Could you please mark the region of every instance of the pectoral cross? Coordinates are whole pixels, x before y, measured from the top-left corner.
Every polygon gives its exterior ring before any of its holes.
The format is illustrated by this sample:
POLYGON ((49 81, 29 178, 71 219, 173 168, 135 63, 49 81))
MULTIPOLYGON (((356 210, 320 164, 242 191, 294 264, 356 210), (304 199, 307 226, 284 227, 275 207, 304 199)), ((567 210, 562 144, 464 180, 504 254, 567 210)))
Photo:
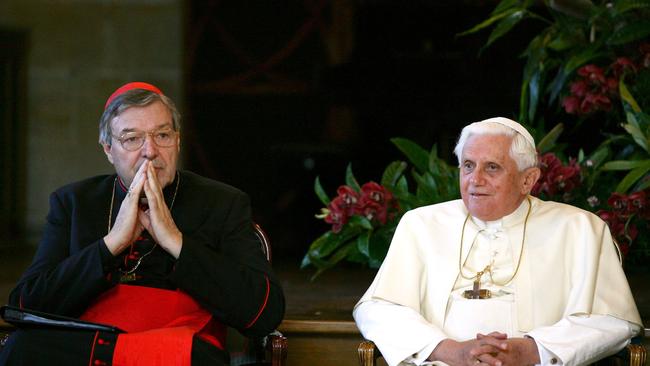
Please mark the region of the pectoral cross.
POLYGON ((134 273, 129 273, 127 274, 122 274, 120 277, 120 282, 122 283, 131 282, 136 280, 136 274, 134 273))
POLYGON ((490 265, 488 265, 481 271, 477 272, 473 284, 472 290, 467 290, 463 292, 463 297, 470 299, 486 299, 491 297, 491 292, 487 289, 480 289, 480 282, 482 275, 490 270, 490 265))

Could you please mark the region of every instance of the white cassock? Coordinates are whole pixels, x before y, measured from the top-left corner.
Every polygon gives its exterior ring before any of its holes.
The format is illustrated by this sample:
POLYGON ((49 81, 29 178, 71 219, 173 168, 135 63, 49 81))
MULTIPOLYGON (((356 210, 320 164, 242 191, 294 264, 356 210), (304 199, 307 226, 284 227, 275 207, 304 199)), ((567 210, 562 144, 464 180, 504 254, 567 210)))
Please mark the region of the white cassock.
POLYGON ((389 365, 408 364, 422 365, 438 343, 447 338, 461 341, 475 338, 477 333, 504 332, 510 337, 531 336, 537 342, 542 364, 577 365, 587 364, 618 351, 640 330, 641 321, 607 225, 594 214, 569 205, 530 198, 531 209, 522 248, 524 224, 529 205, 526 199, 514 213, 492 222, 486 222, 470 217, 462 234, 463 223, 468 213, 461 199, 411 210, 404 215, 398 226, 387 255, 371 286, 355 307, 354 314, 355 320, 364 337, 375 342, 389 365), (482 288, 491 289, 491 299, 467 299, 462 296, 463 291, 472 289, 472 277, 489 265, 493 271, 482 276, 482 288), (464 277, 459 274, 459 259, 462 265, 464 277), (521 264, 516 272, 521 252, 521 264), (461 234, 464 238, 461 253, 461 234))

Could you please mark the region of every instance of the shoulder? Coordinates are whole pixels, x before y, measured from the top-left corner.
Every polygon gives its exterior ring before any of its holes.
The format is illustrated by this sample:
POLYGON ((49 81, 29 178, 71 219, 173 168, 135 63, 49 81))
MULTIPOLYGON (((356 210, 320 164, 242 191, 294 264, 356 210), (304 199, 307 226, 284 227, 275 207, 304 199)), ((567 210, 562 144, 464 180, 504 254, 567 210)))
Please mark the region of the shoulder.
POLYGON ((405 213, 403 220, 416 221, 420 221, 430 223, 439 223, 443 224, 448 223, 450 219, 453 219, 458 217, 463 218, 467 215, 467 211, 461 199, 456 200, 448 201, 431 205, 424 206, 413 209, 405 213))
POLYGON ((179 171, 181 181, 180 183, 181 189, 191 192, 220 196, 247 197, 247 194, 241 190, 228 184, 205 177, 189 171, 179 171))
POLYGON ((568 204, 552 201, 544 201, 538 198, 531 196, 531 200, 535 213, 534 217, 538 219, 557 221, 569 226, 574 225, 588 225, 594 227, 600 227, 607 224, 602 219, 592 212, 568 204))
POLYGON ((53 194, 62 197, 72 197, 82 195, 92 195, 101 194, 108 190, 112 189, 116 175, 99 175, 70 183, 69 183, 56 189, 53 194))

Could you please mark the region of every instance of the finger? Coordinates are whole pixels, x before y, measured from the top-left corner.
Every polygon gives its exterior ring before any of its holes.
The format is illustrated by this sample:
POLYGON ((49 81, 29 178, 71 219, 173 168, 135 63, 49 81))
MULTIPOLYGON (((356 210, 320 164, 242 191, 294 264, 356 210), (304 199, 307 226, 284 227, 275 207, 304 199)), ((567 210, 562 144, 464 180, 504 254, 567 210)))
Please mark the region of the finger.
POLYGON ((491 345, 483 344, 475 346, 471 349, 469 353, 471 357, 478 358, 485 354, 497 353, 501 350, 499 347, 491 345))
POLYGON ((147 203, 150 210, 154 210, 157 214, 160 209, 160 205, 159 202, 164 200, 162 193, 158 193, 151 185, 150 180, 145 183, 144 187, 144 193, 147 199, 147 203))
POLYGON ((150 207, 157 209, 159 205, 159 202, 164 202, 163 196, 162 189, 159 184, 157 178, 153 164, 150 164, 148 168, 148 174, 149 178, 146 183, 145 188, 145 193, 150 201, 155 201, 150 203, 150 207))
POLYGON ((486 346, 495 347, 501 350, 505 350, 507 346, 507 343, 500 337, 496 337, 489 335, 484 335, 480 340, 480 345, 482 346, 486 346))
POLYGON ((139 168, 128 190, 128 195, 127 193, 128 198, 133 198, 131 197, 139 198, 142 191, 143 186, 147 179, 147 166, 150 164, 146 160, 139 168))
POLYGON ((150 186, 155 190, 153 191, 158 191, 162 193, 162 189, 158 180, 154 165, 155 164, 151 163, 148 168, 148 173, 151 179, 150 180, 150 186))
POLYGON ((508 337, 506 333, 502 333, 497 331, 490 332, 487 336, 493 337, 499 339, 507 339, 508 337))
POLYGON ((491 354, 487 353, 477 357, 478 362, 476 363, 479 364, 494 366, 502 366, 503 362, 491 354))
POLYGON ((144 212, 146 211, 139 210, 138 214, 138 218, 140 225, 150 233, 152 233, 151 226, 151 219, 149 215, 149 212, 144 212))

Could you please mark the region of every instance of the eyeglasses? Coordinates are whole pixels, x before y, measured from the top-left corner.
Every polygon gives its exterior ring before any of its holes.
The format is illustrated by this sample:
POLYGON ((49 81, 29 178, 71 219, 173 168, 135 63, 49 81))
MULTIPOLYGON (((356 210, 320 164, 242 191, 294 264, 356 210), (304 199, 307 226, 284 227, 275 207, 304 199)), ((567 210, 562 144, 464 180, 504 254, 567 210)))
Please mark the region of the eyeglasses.
POLYGON ((151 136, 155 144, 159 147, 170 147, 175 145, 177 132, 166 127, 165 129, 146 132, 144 131, 134 131, 125 133, 118 137, 119 136, 112 135, 112 137, 119 141, 123 148, 128 151, 135 151, 139 149, 144 145, 147 135, 151 136))

